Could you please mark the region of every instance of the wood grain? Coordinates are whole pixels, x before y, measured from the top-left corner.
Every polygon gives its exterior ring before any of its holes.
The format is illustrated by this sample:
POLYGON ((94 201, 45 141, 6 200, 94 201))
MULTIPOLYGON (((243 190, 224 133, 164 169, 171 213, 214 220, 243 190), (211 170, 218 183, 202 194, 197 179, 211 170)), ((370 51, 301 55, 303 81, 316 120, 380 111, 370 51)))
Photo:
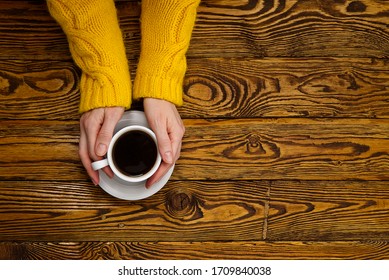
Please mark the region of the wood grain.
POLYGON ((160 191, 148 199, 132 202, 116 199, 107 194, 101 189, 90 184, 65 182, 25 182, 21 181, 11 182, 0 181, 0 241, 141 241, 201 241, 234 240, 261 240, 263 231, 263 223, 265 215, 264 208, 265 201, 268 190, 266 182, 193 182, 189 181, 179 182, 170 182, 160 191))
MULTIPOLYGON (((188 241, 206 242, 211 241, 243 240, 293 241, 314 241, 318 242, 344 240, 349 242, 372 240, 386 240, 389 230, 387 210, 389 202, 388 182, 286 181, 279 182, 253 181, 208 182, 182 181, 169 182, 162 190, 152 197, 142 201, 130 202, 119 200, 110 196, 91 184, 51 182, 19 182, 0 182, 0 231, 1 241, 130 241, 163 241, 167 242, 188 241)), ((151 249, 147 249, 151 256, 163 256, 163 252, 155 252, 151 249)), ((299 249, 290 255, 298 257, 303 252, 299 249)), ((249 249, 241 255, 254 257, 249 249)), ((109 254, 115 254, 114 247, 109 254)), ((262 252, 268 256, 273 254, 262 252)), ((117 248, 117 253, 123 251, 117 248)), ((184 257, 178 254, 177 258, 184 257)), ((226 257, 230 256, 224 251, 226 257)))
POLYGON ((199 11, 197 23, 194 31, 191 50, 195 56, 200 53, 208 57, 219 57, 221 52, 226 57, 251 57, 256 58, 281 56, 285 57, 316 57, 320 56, 341 57, 388 57, 389 43, 388 31, 389 17, 389 2, 377 0, 357 1, 304 0, 284 1, 219 1, 203 1, 199 11), (359 7, 352 4, 356 2, 362 3, 359 7), (212 48, 208 47, 212 41, 212 48))
POLYGON ((99 260, 137 260, 141 259, 148 260, 201 260, 214 259, 225 260, 262 260, 266 259, 273 260, 290 260, 297 259, 302 260, 339 259, 354 260, 389 259, 389 242, 347 242, 343 241, 333 242, 262 242, 257 242, 54 242, 0 243, 0 259, 32 260, 36 259, 51 260, 76 260, 80 259, 99 260))
POLYGON ((279 59, 273 58, 257 60, 193 59, 188 61, 188 69, 184 87, 184 105, 180 111, 183 117, 192 118, 226 117, 231 118, 264 117, 346 117, 389 118, 389 61, 372 59, 336 59, 332 58, 290 59, 279 59))
POLYGON ((35 121, 6 121, 2 120, 0 123, 0 152, 2 155, 0 169, 0 176, 1 180, 63 180, 85 180, 87 177, 80 162, 78 154, 79 124, 75 121, 45 121, 41 120, 35 121))
POLYGON ((386 240, 389 236, 389 181, 373 182, 294 182, 278 181, 272 183, 271 187, 267 236, 267 240, 309 240, 313 241, 334 240, 386 240))
POLYGON ((55 62, 31 61, 0 61, 0 119, 73 119, 78 118, 79 90, 78 85, 80 78, 80 74, 78 70, 72 62, 63 62, 59 61, 55 62))
MULTIPOLYGON (((380 0, 348 1, 310 0, 278 1, 221 1, 203 0, 198 10, 197 20, 188 54, 189 57, 248 57, 252 58, 275 57, 315 57, 319 56, 334 57, 370 57, 383 58, 389 56, 389 2, 380 0)), ((2 30, 0 59, 29 59, 56 60, 59 56, 65 59, 71 59, 66 39, 57 23, 50 17, 44 0, 39 1, 3 1, 0 13, 0 30, 2 30)), ((140 36, 139 19, 140 7, 136 1, 120 1, 116 3, 119 13, 120 22, 127 49, 127 54, 130 59, 135 59, 139 56, 140 36)))
POLYGON ((325 180, 332 177, 338 180, 356 179, 361 180, 387 180, 389 175, 388 170, 388 148, 389 144, 388 121, 368 120, 282 119, 237 119, 231 120, 208 121, 200 120, 187 121, 187 135, 184 139, 181 156, 175 172, 175 178, 186 179, 204 179, 219 180, 240 179, 265 180, 269 179, 280 180, 294 179, 307 180, 325 180))
MULTIPOLYGON (((188 53, 188 69, 184 84, 184 107, 178 108, 186 126, 181 155, 170 182, 159 192, 146 200, 130 202, 116 199, 91 183, 78 156, 79 127, 78 112, 80 71, 72 62, 65 34, 49 14, 44 0, 3 0, 0 6, 0 259, 360 259, 389 259, 389 2, 382 0, 297 0, 287 1, 249 0, 202 0, 188 53)), ((116 0, 116 5, 133 79, 140 50, 139 17, 142 9, 137 0, 116 0)))
MULTIPOLYGON (((326 180, 331 177, 340 180, 389 180, 389 120, 347 119, 286 119, 247 119, 225 120, 185 120, 186 132, 183 142, 181 157, 177 163, 172 179, 189 180, 285 180, 291 179, 306 180, 326 180)), ((0 134, 0 152, 3 156, 0 168, 0 180, 34 180, 85 181, 87 177, 78 157, 78 140, 79 130, 77 121, 1 121, 0 134), (57 172, 60 166, 62 172, 57 172)))
MULTIPOLYGON (((227 118, 268 117, 316 117, 389 118, 389 61, 379 59, 350 59, 302 58, 284 59, 273 58, 260 60, 193 59, 188 60, 188 69, 184 85, 184 106, 179 109, 182 118, 227 118)), ((27 119, 78 120, 79 91, 78 86, 80 75, 78 68, 71 62, 11 61, 0 61, 0 113, 0 119, 27 119)), ((132 73, 135 78, 135 68, 132 73)))

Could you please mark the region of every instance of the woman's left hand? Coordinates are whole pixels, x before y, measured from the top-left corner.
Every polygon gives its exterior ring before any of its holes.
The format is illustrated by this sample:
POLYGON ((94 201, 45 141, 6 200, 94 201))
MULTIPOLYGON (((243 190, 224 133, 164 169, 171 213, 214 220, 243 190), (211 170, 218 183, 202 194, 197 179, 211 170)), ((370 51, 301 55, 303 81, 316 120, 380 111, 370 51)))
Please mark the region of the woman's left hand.
POLYGON ((178 159, 180 155, 182 141, 185 131, 184 125, 175 105, 171 102, 160 99, 150 98, 144 98, 144 111, 150 127, 155 133, 157 138, 159 151, 162 158, 162 162, 159 168, 153 176, 147 180, 146 187, 148 188, 160 180, 175 163, 178 159))

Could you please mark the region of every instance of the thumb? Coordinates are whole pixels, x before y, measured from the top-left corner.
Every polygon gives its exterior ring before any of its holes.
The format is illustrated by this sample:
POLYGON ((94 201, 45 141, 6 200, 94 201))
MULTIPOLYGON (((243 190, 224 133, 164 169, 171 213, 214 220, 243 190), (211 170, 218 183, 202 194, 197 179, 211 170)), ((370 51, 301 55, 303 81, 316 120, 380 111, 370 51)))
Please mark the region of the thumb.
POLYGON ((101 157, 105 155, 107 152, 109 144, 112 138, 114 126, 112 127, 113 126, 107 124, 103 124, 103 126, 101 128, 97 138, 95 150, 96 155, 101 157))
POLYGON ((156 138, 157 136, 158 147, 159 151, 164 162, 169 164, 173 163, 173 154, 172 150, 171 141, 167 132, 167 131, 166 127, 157 127, 159 128, 155 130, 156 138))
POLYGON ((96 155, 101 156, 101 157, 105 155, 107 153, 108 147, 113 135, 114 129, 117 123, 120 119, 121 118, 121 114, 112 113, 111 108, 106 108, 104 119, 100 130, 97 136, 95 149, 96 155))

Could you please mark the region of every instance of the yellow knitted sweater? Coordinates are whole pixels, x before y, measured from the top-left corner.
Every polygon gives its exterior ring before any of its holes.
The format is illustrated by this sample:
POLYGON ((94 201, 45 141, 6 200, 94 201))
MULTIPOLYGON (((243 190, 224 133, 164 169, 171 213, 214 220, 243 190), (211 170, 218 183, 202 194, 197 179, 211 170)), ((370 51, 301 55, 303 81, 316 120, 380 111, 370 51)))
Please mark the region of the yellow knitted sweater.
POLYGON ((82 70, 80 85, 81 98, 80 103, 80 113, 99 107, 121 106, 129 108, 131 104, 132 98, 137 99, 148 97, 164 99, 178 105, 182 105, 183 81, 186 69, 186 60, 185 56, 189 43, 196 16, 196 10, 200 0, 143 0, 141 18, 141 52, 136 75, 134 82, 133 94, 128 64, 123 40, 117 17, 115 5, 113 0, 47 0, 49 10, 52 15, 62 27, 67 36, 71 53, 75 62, 82 70))

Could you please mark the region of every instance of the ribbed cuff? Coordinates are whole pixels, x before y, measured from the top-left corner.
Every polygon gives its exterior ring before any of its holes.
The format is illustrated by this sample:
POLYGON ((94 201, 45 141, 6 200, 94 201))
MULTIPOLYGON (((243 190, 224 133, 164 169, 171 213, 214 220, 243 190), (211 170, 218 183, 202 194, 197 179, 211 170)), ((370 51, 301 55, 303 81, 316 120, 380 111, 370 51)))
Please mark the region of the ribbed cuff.
POLYGON ((137 73, 134 83, 134 90, 133 95, 134 99, 148 98, 152 98, 163 99, 173 103, 174 105, 181 106, 183 103, 183 78, 179 77, 169 79, 169 78, 157 76, 148 75, 148 74, 137 73))

